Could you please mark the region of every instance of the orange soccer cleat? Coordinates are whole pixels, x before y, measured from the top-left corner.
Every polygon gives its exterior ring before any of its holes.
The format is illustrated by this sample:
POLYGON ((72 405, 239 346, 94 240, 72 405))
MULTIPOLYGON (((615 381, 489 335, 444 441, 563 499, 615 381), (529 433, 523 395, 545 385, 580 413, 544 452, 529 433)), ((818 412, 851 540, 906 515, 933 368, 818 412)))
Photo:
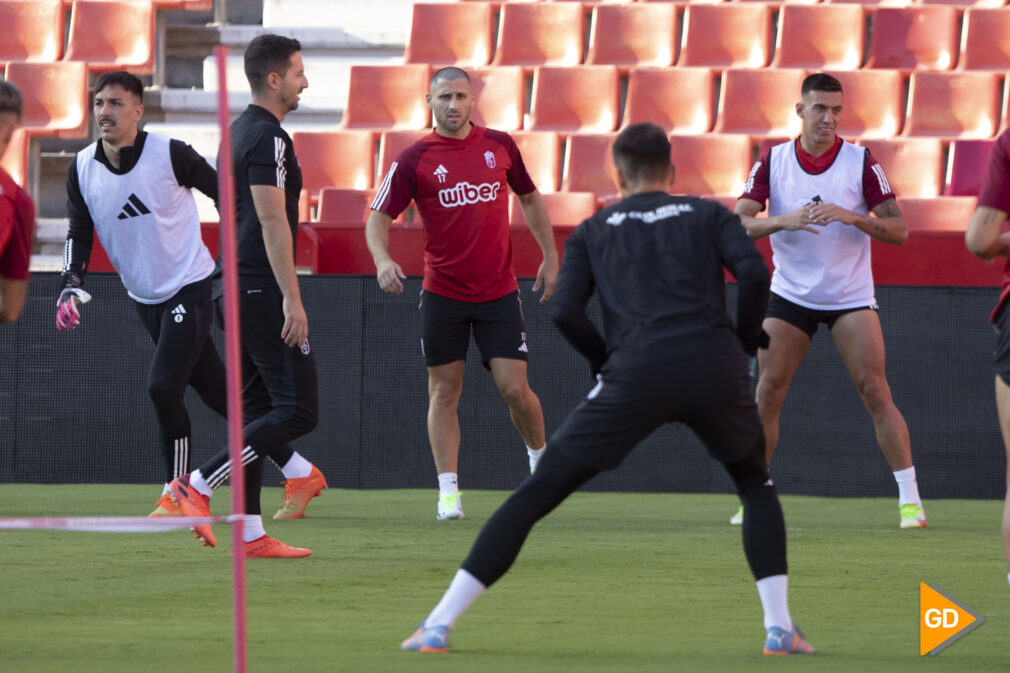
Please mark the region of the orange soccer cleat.
MULTIPOLYGON (((182 515, 188 517, 211 517, 209 498, 195 490, 189 482, 189 475, 184 475, 173 480, 170 485, 170 489, 173 500, 179 505, 182 515)), ((194 535, 203 545, 212 547, 216 546, 216 539, 209 524, 201 524, 190 529, 194 535)))
POLYGON ((173 501, 170 493, 164 493, 159 499, 156 504, 156 508, 147 516, 150 518, 177 516, 182 516, 181 508, 173 501))
POLYGON ((282 482, 285 488, 283 496, 283 507, 272 517, 276 519, 292 519, 304 517, 306 506, 312 498, 320 495, 322 489, 327 488, 325 477, 317 467, 313 466, 311 472, 307 477, 291 479, 282 482))
POLYGON ((245 543, 245 554, 246 558, 300 558, 309 556, 311 553, 311 549, 294 547, 270 537, 265 534, 258 539, 245 543))

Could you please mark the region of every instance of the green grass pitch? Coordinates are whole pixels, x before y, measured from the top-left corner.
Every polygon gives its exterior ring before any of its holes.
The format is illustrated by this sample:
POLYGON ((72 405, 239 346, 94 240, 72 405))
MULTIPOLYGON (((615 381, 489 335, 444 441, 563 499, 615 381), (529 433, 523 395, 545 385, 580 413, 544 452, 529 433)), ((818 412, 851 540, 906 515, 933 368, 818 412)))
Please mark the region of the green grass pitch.
MULTIPOLYGON (((999 537, 1000 502, 991 501, 928 501, 929 529, 899 531, 894 500, 783 497, 789 538, 791 612, 819 652, 812 657, 762 657, 762 618, 757 594, 743 557, 739 529, 726 523, 737 504, 733 496, 577 493, 534 529, 514 568, 461 618, 451 636, 452 652, 444 656, 400 652, 397 645, 440 597, 483 522, 508 493, 464 492, 467 521, 435 522, 435 491, 327 491, 310 506, 308 519, 267 523, 267 532, 287 542, 312 548, 314 556, 303 560, 253 560, 248 563, 249 671, 467 672, 644 671, 1007 671, 1009 664, 1010 596, 999 537), (918 655, 918 582, 933 583, 987 618, 984 624, 935 657, 918 655)), ((178 671, 232 671, 229 533, 218 525, 219 548, 202 549, 188 533, 110 534, 39 531, 0 532, 0 670, 20 673, 178 671)), ((0 486, 0 517, 146 514, 159 493, 156 486, 0 486)), ((280 500, 279 489, 266 489, 263 502, 269 518, 280 500)), ((215 512, 228 506, 227 488, 215 497, 215 512)))

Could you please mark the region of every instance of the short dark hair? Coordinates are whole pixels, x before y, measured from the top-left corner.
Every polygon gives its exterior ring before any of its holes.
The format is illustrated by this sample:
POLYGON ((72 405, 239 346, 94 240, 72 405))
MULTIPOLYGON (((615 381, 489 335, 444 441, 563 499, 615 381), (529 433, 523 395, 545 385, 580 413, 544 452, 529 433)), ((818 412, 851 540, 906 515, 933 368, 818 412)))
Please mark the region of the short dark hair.
POLYGON ((625 128, 617 137, 612 147, 613 157, 616 165, 627 178, 633 181, 658 179, 667 174, 671 165, 671 145, 666 133, 659 126, 649 123, 636 123, 625 128))
POLYGON ((113 85, 117 85, 136 96, 142 104, 143 102, 143 83, 137 76, 125 71, 112 71, 101 74, 96 83, 94 90, 96 94, 107 86, 113 85))
POLYGON ((471 82, 469 75, 465 71, 460 68, 452 66, 448 66, 437 70, 432 76, 429 83, 429 87, 433 86, 438 81, 450 81, 458 79, 464 79, 468 82, 471 82))
POLYGON ((810 91, 839 92, 843 91, 841 83, 838 79, 831 75, 824 73, 816 73, 806 77, 802 84, 801 91, 801 95, 804 95, 810 91))
POLYGON ((6 81, 0 81, 0 113, 12 112, 16 114, 18 120, 20 121, 22 117, 22 108, 23 104, 20 92, 15 85, 6 81))
POLYGON ((277 73, 283 76, 291 66, 291 58, 294 53, 302 51, 300 42, 296 39, 273 34, 262 34, 253 39, 246 48, 244 56, 244 68, 247 79, 253 92, 258 93, 263 91, 266 86, 266 81, 270 73, 277 73))

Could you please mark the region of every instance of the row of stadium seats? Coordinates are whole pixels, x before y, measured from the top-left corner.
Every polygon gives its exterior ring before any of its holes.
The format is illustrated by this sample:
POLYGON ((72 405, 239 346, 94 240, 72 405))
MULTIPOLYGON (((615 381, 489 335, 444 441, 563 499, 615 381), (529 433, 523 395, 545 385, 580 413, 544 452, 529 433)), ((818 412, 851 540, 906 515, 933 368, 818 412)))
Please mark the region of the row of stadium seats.
MULTIPOLYGON (((873 242, 874 279, 880 284, 915 285, 959 284, 978 285, 999 285, 1001 266, 980 264, 963 246, 964 226, 975 208, 975 197, 898 198, 898 202, 909 228, 910 239, 901 247, 873 242)), ((301 223, 296 242, 296 264, 317 273, 374 274, 374 265, 366 246, 362 220, 343 219, 301 223)), ((592 199, 582 193, 544 194, 559 251, 575 225, 593 212, 589 205, 592 199)), ((390 253, 408 275, 421 275, 424 233, 418 222, 400 222, 391 226, 389 240, 390 253)), ((520 217, 513 197, 512 214, 513 269, 519 277, 534 277, 542 257, 538 246, 520 217)), ((768 238, 757 240, 757 246, 771 267, 772 261, 768 238)), ((217 238, 215 228, 205 230, 205 240, 215 253, 217 238)), ((715 199, 731 207, 736 199, 715 199)))
MULTIPOLYGON (((705 68, 634 68, 629 71, 623 117, 620 104, 621 73, 614 66, 535 67, 528 119, 524 119, 526 86, 523 70, 517 66, 491 66, 470 71, 477 99, 472 117, 476 123, 504 130, 548 130, 561 133, 596 133, 614 131, 621 125, 650 120, 675 134, 698 134, 710 131, 767 136, 795 136, 800 122, 793 109, 807 71, 799 69, 730 69, 721 74, 717 116, 715 112, 716 72, 705 68)), ((910 75, 906 106, 904 74, 897 70, 834 71, 845 89, 845 111, 839 133, 848 139, 902 135, 953 138, 991 138, 999 131, 1002 72, 915 72, 910 75)), ((430 128, 430 114, 420 93, 428 88, 429 65, 351 66, 348 100, 341 125, 346 128, 400 130, 430 128)), ((1003 127, 1010 117, 1004 106, 1003 127)))
MULTIPOLYGON (((310 220, 311 206, 318 204, 315 221, 354 221, 366 217, 373 190, 401 151, 428 131, 387 132, 380 135, 361 131, 295 132, 292 137, 303 174, 304 190, 302 221, 310 220)), ((902 197, 977 196, 993 140, 961 140, 948 144, 933 138, 868 139, 861 142, 883 166, 893 189, 902 197)), ((512 134, 523 156, 527 169, 542 193, 578 194, 578 197, 556 197, 561 207, 596 207, 618 196, 609 148, 616 134, 582 134, 570 136, 566 141, 552 132, 520 131, 512 134)), ((748 136, 735 134, 708 134, 695 136, 670 136, 673 160, 677 168, 675 192, 738 197, 755 157, 755 147, 748 136)), ((757 153, 786 139, 769 137, 758 144, 757 153)))
POLYGON ((85 62, 92 73, 126 68, 137 75, 150 74, 154 71, 156 51, 156 11, 160 9, 208 10, 213 6, 211 0, 0 0, 0 68, 11 62, 51 63, 58 61, 85 62), (70 8, 70 20, 66 38, 66 50, 64 54, 64 28, 66 9, 70 8))
POLYGON ((553 66, 600 65, 668 67, 672 65, 729 68, 785 67, 815 69, 848 70, 864 67, 910 70, 1010 70, 1010 8, 971 8, 963 10, 952 6, 882 7, 871 12, 859 4, 782 4, 777 13, 777 32, 774 7, 762 1, 688 5, 681 18, 675 2, 587 5, 565 2, 514 3, 502 5, 495 46, 495 7, 487 2, 415 3, 409 40, 405 52, 405 62, 472 67, 488 65, 553 66), (592 11, 586 50, 584 9, 592 11), (863 50, 869 20, 869 44, 863 50))

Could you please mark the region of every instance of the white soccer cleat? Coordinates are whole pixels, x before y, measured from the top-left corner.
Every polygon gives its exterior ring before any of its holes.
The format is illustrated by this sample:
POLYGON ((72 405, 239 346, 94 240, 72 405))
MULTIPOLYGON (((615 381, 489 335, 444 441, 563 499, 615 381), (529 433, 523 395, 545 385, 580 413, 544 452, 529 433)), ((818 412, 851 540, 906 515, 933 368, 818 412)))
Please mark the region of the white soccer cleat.
POLYGON ((738 511, 730 518, 729 523, 732 525, 742 525, 744 513, 743 512, 743 506, 741 505, 738 511))
POLYGON ((927 519, 923 508, 921 504, 909 503, 900 506, 899 512, 900 514, 900 528, 925 528, 927 525, 927 519))
POLYGON ((465 518, 461 503, 461 493, 453 493, 451 494, 440 494, 437 507, 437 520, 461 519, 465 518))

